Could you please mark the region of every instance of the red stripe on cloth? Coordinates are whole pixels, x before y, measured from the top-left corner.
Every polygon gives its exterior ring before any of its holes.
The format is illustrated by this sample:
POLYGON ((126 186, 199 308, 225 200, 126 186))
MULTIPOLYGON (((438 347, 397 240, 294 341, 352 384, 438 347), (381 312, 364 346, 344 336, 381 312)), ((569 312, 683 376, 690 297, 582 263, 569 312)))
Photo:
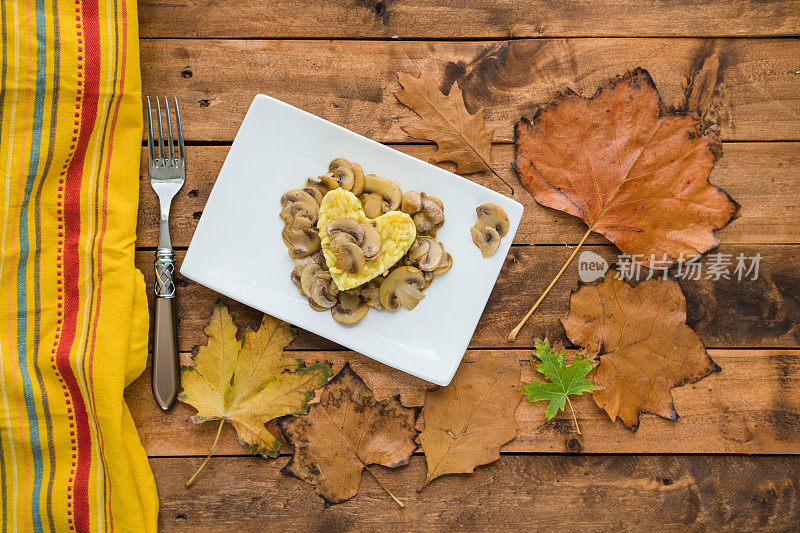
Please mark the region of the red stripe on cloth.
POLYGON ((70 362, 69 356, 76 332, 77 317, 80 307, 78 284, 81 278, 80 274, 79 241, 81 230, 81 186, 86 153, 96 120, 99 92, 100 63, 101 57, 97 0, 88 0, 82 3, 82 8, 76 15, 77 44, 84 49, 85 65, 78 64, 78 88, 83 94, 81 109, 76 114, 76 120, 80 118, 79 133, 74 156, 67 169, 64 200, 64 316, 62 340, 59 344, 56 357, 58 367, 71 396, 76 420, 75 436, 71 436, 73 445, 77 443, 77 462, 73 473, 74 517, 76 529, 81 532, 90 531, 90 522, 88 496, 89 476, 91 465, 91 434, 85 402, 77 379, 70 362))

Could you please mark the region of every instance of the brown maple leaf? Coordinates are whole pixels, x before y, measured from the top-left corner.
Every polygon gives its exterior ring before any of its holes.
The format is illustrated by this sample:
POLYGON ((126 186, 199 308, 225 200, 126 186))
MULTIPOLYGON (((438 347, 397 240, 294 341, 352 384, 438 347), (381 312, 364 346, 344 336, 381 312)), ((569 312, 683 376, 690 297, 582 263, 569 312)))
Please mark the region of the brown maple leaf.
POLYGON ((520 369, 518 360, 506 357, 485 356, 474 363, 463 363, 449 385, 427 392, 423 409, 424 425, 420 438, 428 466, 426 484, 442 475, 454 473, 472 473, 476 466, 487 464, 499 459, 501 446, 517 436, 517 425, 514 412, 522 396, 520 382, 520 369))
MULTIPOLYGON (((407 464, 410 457, 417 447, 415 427, 418 409, 404 407, 397 397, 379 401, 375 399, 372 392, 346 363, 341 371, 333 377, 323 391, 319 403, 311 405, 308 414, 300 417, 286 417, 279 420, 278 425, 287 442, 294 447, 294 454, 282 472, 309 482, 328 505, 341 503, 355 496, 360 486, 362 469, 372 473, 367 465, 376 464, 391 468, 407 464)), ((375 478, 381 486, 400 505, 404 505, 375 478)))
POLYGON ((650 413, 672 420, 678 419, 670 389, 682 385, 695 382, 721 369, 709 356, 700 338, 686 323, 686 300, 677 282, 673 280, 651 279, 632 287, 618 277, 616 271, 610 270, 598 284, 583 286, 571 296, 569 316, 562 321, 569 339, 577 345, 585 347, 600 346, 600 362, 594 379, 595 389, 593 395, 596 402, 614 421, 618 415, 625 425, 635 430, 638 426, 640 413, 650 413))
POLYGON ((449 94, 445 95, 437 87, 436 83, 428 76, 422 73, 418 79, 407 73, 398 72, 398 77, 403 90, 394 93, 398 100, 417 114, 421 120, 402 126, 410 136, 435 142, 438 148, 432 159, 437 162, 450 161, 456 164, 458 174, 468 174, 483 171, 490 171, 514 192, 513 188, 491 167, 491 155, 493 132, 486 129, 482 110, 478 110, 475 114, 470 114, 465 106, 461 89, 456 81, 449 94))
POLYGON ((647 266, 655 264, 666 267, 676 262, 688 261, 719 244, 714 232, 736 217, 738 206, 724 191, 708 182, 709 175, 722 150, 715 126, 704 131, 700 117, 695 114, 661 114, 660 96, 648 72, 640 68, 610 82, 587 99, 568 89, 536 113, 532 120, 521 119, 516 126, 516 159, 514 166, 523 184, 540 204, 580 217, 590 227, 566 263, 572 259, 591 232, 601 233, 622 251, 647 266))

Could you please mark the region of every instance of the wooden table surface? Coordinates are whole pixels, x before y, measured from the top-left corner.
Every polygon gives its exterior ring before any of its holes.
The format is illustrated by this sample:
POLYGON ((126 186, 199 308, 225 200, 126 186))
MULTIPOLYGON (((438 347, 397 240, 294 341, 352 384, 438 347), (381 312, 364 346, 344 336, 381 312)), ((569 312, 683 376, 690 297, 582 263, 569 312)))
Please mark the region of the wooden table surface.
MULTIPOLYGON (((229 425, 223 432, 217 454, 190 490, 182 486, 211 445, 217 425, 192 426, 187 420, 194 410, 181 403, 168 413, 159 411, 149 391, 149 370, 125 392, 155 474, 161 501, 160 526, 165 530, 379 530, 580 528, 796 530, 800 524, 800 221, 800 0, 579 0, 380 0, 179 0, 139 0, 143 93, 179 97, 187 141, 187 181, 172 207, 173 240, 180 261, 236 131, 254 95, 263 92, 422 159, 431 159, 435 147, 407 136, 400 126, 415 115, 396 101, 397 71, 431 74, 446 93, 457 80, 470 110, 483 108, 489 128, 495 131, 492 163, 506 180, 517 184, 514 198, 525 205, 524 219, 466 357, 472 360, 488 353, 519 360, 524 381, 532 377, 531 348, 534 335, 566 341, 559 319, 567 313, 569 292, 577 287, 577 267, 570 267, 513 346, 503 338, 550 280, 586 229, 580 220, 539 206, 513 175, 513 123, 568 86, 588 95, 604 80, 638 66, 649 69, 666 105, 699 112, 720 127, 725 152, 710 177, 742 205, 740 217, 718 233, 721 253, 763 256, 758 280, 681 281, 688 303, 688 320, 724 371, 673 391, 680 418, 676 423, 645 414, 636 434, 613 422, 584 395, 574 403, 584 435, 578 436, 565 415, 545 423, 542 404, 521 403, 517 411, 519 436, 505 446, 500 460, 469 475, 443 476, 420 493, 426 463, 419 451, 407 467, 376 472, 408 507, 399 510, 366 473, 358 496, 327 510, 308 484, 278 473, 287 460, 248 456, 229 425)), ((307 361, 328 360, 338 369, 347 360, 381 398, 400 392, 406 404, 420 404, 426 384, 304 331, 290 348, 307 361)), ((203 340, 202 326, 219 294, 182 279, 179 283, 180 350, 187 351, 203 340)), ((143 164, 136 262, 151 288, 153 251, 157 242, 157 204, 143 164)), ((260 313, 228 300, 240 326, 256 326, 260 313)), ((591 237, 589 249, 611 259, 618 251, 598 236, 591 237)), ((490 173, 468 178, 505 194, 508 190, 490 173)))

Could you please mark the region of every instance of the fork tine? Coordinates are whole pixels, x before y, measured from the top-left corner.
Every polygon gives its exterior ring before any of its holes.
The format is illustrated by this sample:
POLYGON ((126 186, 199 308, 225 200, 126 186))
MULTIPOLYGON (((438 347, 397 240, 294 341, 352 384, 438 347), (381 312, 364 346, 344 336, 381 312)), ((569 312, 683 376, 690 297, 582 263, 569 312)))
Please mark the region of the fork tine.
POLYGON ((176 118, 176 127, 178 138, 178 150, 180 162, 183 163, 185 158, 184 151, 184 141, 182 131, 180 115, 178 105, 177 97, 174 97, 174 102, 176 118))
POLYGON ((149 164, 151 167, 154 163, 155 156, 154 147, 153 129, 152 124, 152 110, 151 105, 150 98, 149 96, 146 98, 147 106, 148 137, 149 159, 149 164))
POLYGON ((168 162, 171 167, 174 162, 175 157, 174 152, 173 137, 172 130, 171 119, 169 107, 169 103, 166 96, 165 99, 166 121, 167 135, 168 133, 168 152, 167 152, 169 161, 168 162))
POLYGON ((164 134, 163 130, 160 104, 160 100, 157 96, 156 100, 157 108, 158 137, 159 151, 159 166, 163 166, 165 157, 164 150, 164 134))

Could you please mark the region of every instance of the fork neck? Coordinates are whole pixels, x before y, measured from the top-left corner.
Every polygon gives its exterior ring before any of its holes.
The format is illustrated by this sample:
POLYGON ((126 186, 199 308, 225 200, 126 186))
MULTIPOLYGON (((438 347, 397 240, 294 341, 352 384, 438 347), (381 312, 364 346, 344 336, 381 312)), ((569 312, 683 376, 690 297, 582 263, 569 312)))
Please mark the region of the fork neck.
POLYGON ((159 194, 160 206, 160 223, 158 247, 160 249, 170 249, 172 248, 169 230, 169 224, 168 220, 171 201, 165 199, 159 194))

